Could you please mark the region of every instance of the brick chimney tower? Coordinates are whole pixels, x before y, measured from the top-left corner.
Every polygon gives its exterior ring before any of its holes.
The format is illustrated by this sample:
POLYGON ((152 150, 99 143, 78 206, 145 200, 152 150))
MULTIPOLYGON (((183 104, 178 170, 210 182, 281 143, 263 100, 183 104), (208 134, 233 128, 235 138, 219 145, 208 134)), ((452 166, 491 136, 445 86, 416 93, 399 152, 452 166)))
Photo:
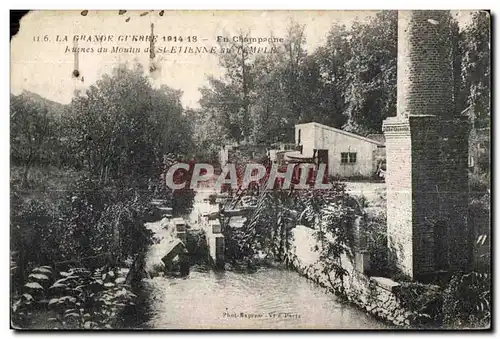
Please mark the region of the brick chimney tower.
POLYGON ((386 119, 382 125, 386 140, 387 168, 386 178, 387 192, 387 212, 389 255, 391 262, 403 273, 414 279, 421 280, 441 272, 450 272, 467 269, 471 263, 472 247, 471 232, 467 226, 468 194, 468 122, 455 113, 454 96, 453 48, 449 11, 398 11, 397 116, 386 119))

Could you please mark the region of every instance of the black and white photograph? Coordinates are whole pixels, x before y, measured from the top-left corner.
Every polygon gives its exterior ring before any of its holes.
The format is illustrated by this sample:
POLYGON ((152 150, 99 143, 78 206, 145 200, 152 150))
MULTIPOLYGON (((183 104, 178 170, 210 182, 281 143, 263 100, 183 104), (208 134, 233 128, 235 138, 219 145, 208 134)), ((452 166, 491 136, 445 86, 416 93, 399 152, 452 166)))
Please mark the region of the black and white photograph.
POLYGON ((491 11, 481 10, 39 10, 10 12, 10 330, 361 330, 365 331, 428 330, 492 330, 491 147, 491 11))

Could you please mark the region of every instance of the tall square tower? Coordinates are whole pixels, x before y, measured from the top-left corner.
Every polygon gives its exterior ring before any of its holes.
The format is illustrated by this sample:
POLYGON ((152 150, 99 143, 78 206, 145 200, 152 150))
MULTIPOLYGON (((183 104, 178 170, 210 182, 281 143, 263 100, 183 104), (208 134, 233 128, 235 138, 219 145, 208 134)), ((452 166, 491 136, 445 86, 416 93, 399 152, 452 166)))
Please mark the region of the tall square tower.
POLYGON ((437 272, 463 270, 467 269, 471 261, 472 249, 471 231, 467 224, 468 192, 468 121, 463 119, 455 112, 454 93, 453 50, 451 28, 451 17, 449 11, 400 11, 398 15, 398 39, 397 116, 386 119, 382 125, 386 140, 387 168, 386 178, 387 190, 387 212, 389 257, 400 271, 414 279, 420 279, 437 272))

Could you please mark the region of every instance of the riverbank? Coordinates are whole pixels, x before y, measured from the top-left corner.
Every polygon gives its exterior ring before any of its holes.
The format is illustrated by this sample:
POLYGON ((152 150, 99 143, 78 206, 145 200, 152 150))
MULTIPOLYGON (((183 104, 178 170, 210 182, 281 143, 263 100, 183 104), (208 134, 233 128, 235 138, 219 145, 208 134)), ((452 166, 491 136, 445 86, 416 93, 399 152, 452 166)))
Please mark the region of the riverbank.
MULTIPOLYGON (((408 290, 411 294, 416 291, 412 283, 399 283, 383 277, 369 277, 357 270, 352 259, 345 254, 340 255, 341 267, 347 272, 342 278, 321 259, 321 252, 318 248, 317 230, 299 224, 288 230, 284 247, 286 253, 280 256, 283 261, 277 261, 270 253, 266 255, 260 251, 255 252, 252 256, 226 262, 224 270, 212 271, 207 261, 208 253, 205 247, 205 254, 190 263, 195 267, 186 279, 179 279, 167 274, 161 259, 169 248, 169 244, 176 239, 168 218, 145 225, 152 232, 156 243, 149 248, 145 260, 145 270, 148 274, 143 284, 148 313, 154 314, 161 319, 163 310, 158 313, 156 303, 162 305, 166 302, 161 295, 167 293, 169 297, 185 304, 179 307, 189 309, 190 294, 195 292, 189 288, 179 287, 188 284, 191 279, 209 279, 222 280, 226 277, 257 276, 263 271, 285 271, 305 277, 304 281, 312 284, 326 295, 334 297, 336 301, 346 307, 354 308, 375 321, 382 321, 385 326, 406 328, 417 327, 422 324, 422 319, 429 316, 423 306, 438 295, 439 291, 436 286, 419 284, 419 292, 427 297, 424 303, 416 302, 408 298, 408 290), (168 291, 178 289, 186 295, 181 298, 177 295, 171 296, 168 291)), ((194 200, 193 213, 187 217, 192 223, 189 232, 197 232, 198 241, 192 241, 196 251, 202 253, 198 247, 203 243, 206 247, 206 241, 195 214, 200 213, 206 209, 209 203, 204 198, 210 191, 198 192, 194 200)), ((145 321, 141 326, 156 328, 163 325, 170 329, 172 324, 183 326, 190 325, 189 320, 169 319, 167 324, 160 321, 145 321)), ((206 296, 218 295, 220 299, 216 303, 227 304, 224 288, 234 286, 225 284, 211 286, 222 290, 205 290, 206 296)), ((219 318, 190 314, 198 311, 194 309, 187 312, 180 312, 196 319, 202 319, 206 325, 209 320, 220 322, 219 318)), ((246 296, 229 295, 234 292, 228 291, 228 296, 235 299, 242 298, 241 305, 246 305, 246 296)), ((309 328, 316 328, 317 324, 310 318, 309 328)), ((226 312, 229 318, 233 318, 235 312, 226 312)), ((252 309, 253 314, 259 314, 258 310, 252 309)), ((292 293, 298 294, 302 293, 298 289, 292 293)), ((252 323, 253 328, 260 325, 252 323)), ((235 324, 239 327, 247 324, 235 324)), ((169 310, 175 313, 181 311, 169 310)), ((204 326, 199 328, 212 328, 204 326)), ((219 324, 214 327, 220 328, 219 324)), ((287 284, 286 280, 282 283, 287 284)))
MULTIPOLYGON (((383 329, 391 326, 376 319, 347 303, 341 298, 328 292, 313 281, 302 277, 283 262, 275 261, 263 255, 239 262, 226 263, 225 270, 214 270, 206 263, 197 263, 191 267, 189 276, 181 278, 168 276, 162 272, 161 254, 167 243, 166 239, 174 237, 168 226, 168 220, 165 219, 146 224, 146 228, 153 232, 156 244, 151 246, 147 252, 144 267, 149 276, 141 280, 141 290, 137 291, 139 304, 128 315, 125 326, 129 328, 168 329, 309 329, 383 329)), ((207 204, 203 199, 209 192, 199 192, 194 200, 193 213, 203 211, 207 204)), ((191 232, 201 231, 196 223, 197 218, 191 214, 188 219, 192 220, 191 232)))
MULTIPOLYGON (((292 229, 292 237, 288 255, 290 259, 290 263, 297 272, 308 279, 313 281, 334 294, 341 295, 345 300, 386 323, 406 328, 416 327, 423 324, 423 318, 432 318, 426 312, 425 306, 429 304, 434 300, 439 300, 439 286, 403 282, 399 283, 385 277, 369 277, 357 271, 351 259, 343 254, 341 258, 341 265, 346 270, 347 274, 341 278, 335 277, 335 271, 328 273, 321 261, 318 252, 313 249, 318 244, 314 236, 314 230, 300 225, 292 229), (421 295, 426 298, 425 303, 414 302, 408 298, 408 290, 415 290, 415 286, 419 288, 421 295)), ((432 322, 428 322, 427 326, 432 326, 432 322)))

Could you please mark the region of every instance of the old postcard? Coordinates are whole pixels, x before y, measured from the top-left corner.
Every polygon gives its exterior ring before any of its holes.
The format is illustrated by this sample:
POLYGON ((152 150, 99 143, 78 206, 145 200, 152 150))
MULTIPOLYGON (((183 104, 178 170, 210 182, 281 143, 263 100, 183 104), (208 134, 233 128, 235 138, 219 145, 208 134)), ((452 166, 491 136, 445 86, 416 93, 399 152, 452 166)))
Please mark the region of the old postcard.
POLYGON ((491 329, 490 210, 490 92, 491 76, 490 13, 485 11, 126 11, 82 11, 11 11, 10 180, 11 218, 10 235, 11 327, 15 329, 275 329, 382 330, 393 329, 491 329))

